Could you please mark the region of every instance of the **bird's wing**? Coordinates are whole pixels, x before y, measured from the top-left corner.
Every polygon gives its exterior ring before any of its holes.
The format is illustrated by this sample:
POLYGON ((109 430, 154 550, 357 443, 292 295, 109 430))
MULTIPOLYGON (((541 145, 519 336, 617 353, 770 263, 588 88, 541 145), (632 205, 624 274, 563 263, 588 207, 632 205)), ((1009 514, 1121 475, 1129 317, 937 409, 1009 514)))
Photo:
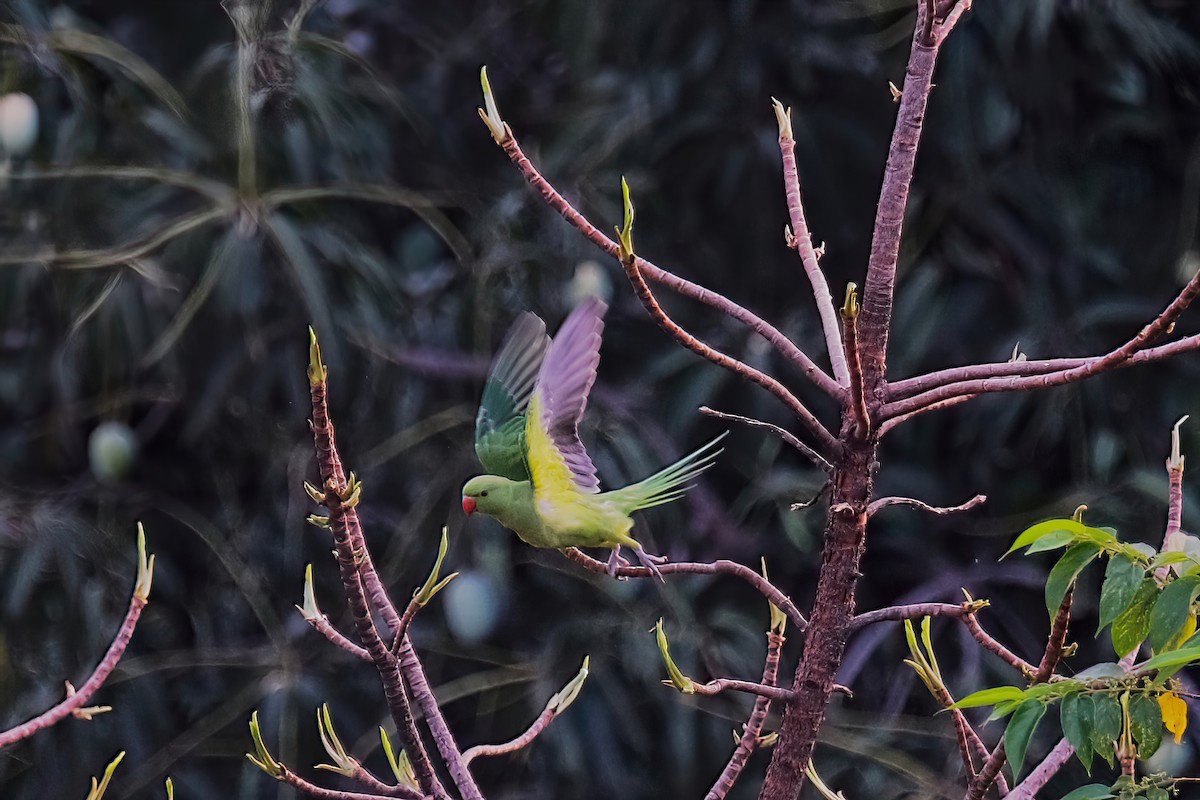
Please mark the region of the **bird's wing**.
MULTIPOLYGON (((589 493, 599 493, 599 482, 595 468, 579 437, 578 428, 586 408, 588 395, 595 380, 606 305, 600 299, 590 298, 575 308, 560 328, 550 345, 534 388, 534 399, 526 430, 527 440, 535 427, 538 435, 544 434, 546 438, 544 458, 564 464, 578 491, 589 493)), ((539 488, 536 467, 531 464, 535 487, 539 488)), ((529 441, 530 455, 533 461, 532 441, 529 441)))
POLYGON ((489 374, 476 420, 475 445, 476 454, 487 473, 519 481, 531 479, 526 457, 525 434, 525 417, 536 380, 543 363, 549 343, 544 322, 534 314, 525 312, 518 318, 495 359, 489 374))

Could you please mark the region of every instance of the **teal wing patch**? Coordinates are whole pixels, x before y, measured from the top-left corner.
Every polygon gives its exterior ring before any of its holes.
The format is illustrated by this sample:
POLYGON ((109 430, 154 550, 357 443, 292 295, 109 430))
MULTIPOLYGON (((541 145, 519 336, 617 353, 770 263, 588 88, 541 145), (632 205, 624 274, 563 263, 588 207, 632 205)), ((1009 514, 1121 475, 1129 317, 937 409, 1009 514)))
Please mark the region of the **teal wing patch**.
POLYGON ((526 460, 525 431, 525 416, 536 379, 549 344, 544 322, 534 314, 527 312, 520 316, 509 333, 491 367, 476 420, 475 451, 486 472, 515 480, 530 480, 530 474, 526 460))

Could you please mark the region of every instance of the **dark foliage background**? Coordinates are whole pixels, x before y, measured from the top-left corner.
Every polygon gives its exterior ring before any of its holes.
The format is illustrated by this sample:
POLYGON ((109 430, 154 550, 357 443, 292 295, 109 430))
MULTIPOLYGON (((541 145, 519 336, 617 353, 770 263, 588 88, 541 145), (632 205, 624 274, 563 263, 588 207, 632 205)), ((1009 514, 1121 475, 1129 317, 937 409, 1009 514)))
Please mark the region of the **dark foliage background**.
MULTIPOLYGON (((0 190, 0 725, 31 717, 91 670, 116 626, 133 581, 134 520, 144 521, 159 564, 152 601, 122 667, 98 699, 117 709, 89 723, 69 721, 0 754, 4 798, 77 797, 118 748, 129 751, 111 797, 158 797, 169 773, 181 798, 292 796, 244 762, 249 711, 258 707, 276 753, 302 771, 320 758, 312 711, 329 700, 341 735, 382 769, 375 728, 388 717, 372 672, 311 633, 293 608, 311 561, 323 610, 345 625, 327 539, 303 521, 311 509, 300 482, 314 473, 306 424, 305 325, 318 328, 332 372, 332 403, 345 457, 364 479, 367 535, 397 596, 405 597, 427 572, 442 524, 451 527, 450 565, 466 574, 416 622, 415 636, 458 736, 466 745, 515 735, 590 652, 594 673, 576 706, 527 752, 478 765, 492 798, 700 797, 726 758, 748 699, 687 700, 657 684, 663 672, 648 629, 665 615, 678 659, 697 677, 758 675, 768 609, 741 586, 695 579, 654 586, 600 581, 458 510, 457 487, 475 471, 470 426, 488 357, 520 308, 557 322, 582 292, 612 294, 598 388, 585 435, 609 484, 643 475, 717 430, 694 411, 701 404, 787 423, 777 402, 669 343, 638 307, 619 275, 528 190, 477 119, 479 65, 487 63, 503 111, 544 173, 598 221, 618 221, 620 175, 634 186, 642 253, 751 307, 818 354, 820 333, 797 259, 782 247, 783 203, 771 94, 794 106, 802 183, 833 288, 861 278, 894 108, 886 81, 902 82, 913 4, 896 0, 652 3, 476 0, 434 4, 327 0, 289 34, 295 3, 246 17, 257 172, 238 201, 238 45, 233 24, 217 3, 10 1, 0 6, 0 90, 28 92, 42 113, 38 143, 0 190), (99 165, 170 169, 138 180, 80 175, 99 165), (285 192, 309 185, 339 189, 314 198, 285 192)), ((893 340, 893 375, 1009 356, 1015 344, 1032 357, 1098 352, 1134 333, 1200 265, 1196 221, 1200 183, 1200 6, 1190 0, 979 0, 941 63, 911 209, 893 340)), ((988 399, 922 418, 888 438, 879 489, 948 504, 986 492, 984 509, 948 520, 890 508, 873 523, 861 606, 955 598, 963 585, 994 601, 985 622, 1029 658, 1047 628, 1039 586, 1048 561, 995 560, 1025 523, 1088 503, 1090 516, 1137 540, 1161 538, 1169 425, 1200 408, 1200 360, 1189 357, 1050 392, 988 399)), ((774 578, 805 604, 814 582, 823 510, 788 511, 819 488, 820 476, 773 439, 735 429, 719 465, 686 502, 644 517, 652 547, 679 557, 767 560, 774 578)), ((857 696, 835 701, 816 761, 824 779, 852 797, 958 797, 952 728, 902 663, 901 632, 888 626, 855 639, 842 676, 857 696)), ((957 693, 1015 679, 950 626, 936 625, 934 638, 957 693)), ((800 383, 765 345, 704 309, 667 297, 669 309, 701 336, 800 383)), ((1079 606, 1080 667, 1107 656, 1089 637, 1093 600, 1079 606)), ((1194 769, 1195 739, 1163 753, 1179 771, 1194 769)), ((766 757, 757 754, 735 796, 754 797, 766 757)), ((1184 425, 1185 453, 1200 454, 1200 427, 1184 425)), ((1067 790, 1084 778, 1076 764, 1050 788, 1067 790)), ((1048 725, 1030 749, 1034 758, 1053 744, 1048 725)), ((1200 502, 1191 478, 1185 528, 1200 502)))

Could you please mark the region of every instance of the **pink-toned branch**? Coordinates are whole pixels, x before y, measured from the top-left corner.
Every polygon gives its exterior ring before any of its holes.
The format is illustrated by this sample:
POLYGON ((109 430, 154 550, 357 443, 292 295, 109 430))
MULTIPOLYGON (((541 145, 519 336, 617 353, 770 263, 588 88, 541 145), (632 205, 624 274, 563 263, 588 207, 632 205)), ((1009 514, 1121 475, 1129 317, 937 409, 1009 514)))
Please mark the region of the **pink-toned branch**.
POLYGON ((132 637, 139 618, 147 603, 146 599, 135 593, 120 627, 102 659, 81 687, 62 701, 33 719, 0 733, 0 748, 13 744, 57 723, 83 708, 104 683, 121 659, 132 637))
POLYGON ((499 744, 479 745, 468 748, 463 754, 464 763, 469 763, 476 758, 503 755, 518 751, 529 745, 543 731, 557 715, 556 711, 547 706, 527 730, 517 737, 507 742, 499 744))
POLYGON ((881 438, 897 426, 919 415, 932 411, 944 409, 959 405, 973 399, 977 395, 969 394, 932 404, 886 420, 879 426, 879 434, 881 438))
MULTIPOLYGON (((768 341, 822 390, 833 397, 840 397, 844 390, 815 364, 812 359, 778 330, 756 315, 725 297, 673 274, 640 257, 636 257, 635 268, 648 279, 702 303, 744 324, 768 341)), ((585 237, 614 258, 620 257, 618 244, 593 225, 566 200, 538 171, 524 153, 509 129, 508 136, 501 144, 506 153, 529 183, 540 192, 549 206, 560 214, 585 237)))
POLYGON ((980 625, 975 614, 963 614, 960 618, 975 640, 986 650, 996 655, 1016 669, 1027 679, 1032 679, 1038 672, 1036 667, 1013 653, 997 640, 990 636, 980 625))
POLYGON ((931 602, 887 607, 857 615, 851 623, 851 630, 857 630, 880 622, 891 621, 915 620, 925 617, 947 616, 957 618, 961 618, 971 612, 964 608, 964 604, 955 604, 931 602))
POLYGON ((795 698, 795 692, 789 689, 736 679, 724 678, 718 678, 703 684, 695 683, 692 688, 695 694, 706 696, 714 696, 727 691, 737 691, 752 694, 775 701, 789 702, 795 698))
MULTIPOLYGON (((704 800, 724 800, 738 778, 754 749, 758 746, 770 707, 770 698, 760 695, 756 698, 754 707, 730 760, 706 796, 704 800)), ((783 631, 772 629, 767 632, 768 646, 761 684, 765 686, 776 686, 781 651, 784 641, 783 631)))
POLYGON ((385 800, 389 798, 406 798, 410 800, 433 800, 428 796, 404 786, 389 787, 385 784, 380 783, 380 790, 368 793, 330 789, 312 783, 302 778, 286 766, 280 765, 281 773, 276 779, 309 796, 321 800, 385 800))
POLYGON ((801 401, 776 379, 710 346, 693 336, 672 320, 661 307, 639 269, 639 258, 633 257, 622 260, 622 264, 637 296, 653 319, 680 344, 713 363, 723 367, 763 387, 780 399, 812 433, 825 453, 837 452, 839 444, 833 436, 801 401))
MULTIPOLYGON (((786 614, 791 622, 802 632, 807 626, 807 621, 790 598, 761 575, 748 567, 728 560, 719 560, 714 562, 670 562, 659 565, 658 570, 662 575, 681 574, 723 574, 735 576, 750 584, 770 602, 786 614)), ((607 574, 607 563, 589 557, 577 548, 571 547, 561 550, 568 558, 590 571, 599 574, 607 574)), ((647 567, 621 566, 615 571, 618 577, 640 578, 655 577, 647 567)))
POLYGON ((334 627, 329 621, 326 615, 322 614, 313 618, 306 616, 306 621, 329 641, 336 646, 357 658, 368 662, 372 661, 370 654, 363 648, 353 642, 334 627))
POLYGON ((813 463, 827 473, 831 473, 833 468, 829 461, 800 440, 793 434, 778 426, 768 422, 754 418, 718 411, 706 406, 702 406, 698 409, 701 414, 718 419, 735 422, 751 427, 756 427, 772 431, 775 435, 798 451, 813 463))
POLYGON ((834 378, 840 385, 849 385, 849 376, 846 353, 842 344, 836 312, 827 282, 819 264, 819 259, 807 222, 802 199, 797 164, 794 151, 795 145, 791 123, 791 108, 785 111, 780 101, 773 101, 780 129, 779 143, 783 170, 786 202, 791 222, 792 235, 788 242, 799 252, 803 268, 809 281, 822 324, 834 378))
MULTIPOLYGON (((1198 272, 1159 316, 1119 347, 1102 356, 1089 359, 1077 366, 1041 374, 1018 373, 1002 377, 987 377, 960 381, 885 404, 881 412, 885 419, 901 416, 933 404, 969 394, 1027 390, 1067 384, 1132 363, 1135 356, 1172 329, 1176 321, 1200 292, 1200 272, 1198 272)), ((1037 362, 1013 362, 1015 367, 1037 362)), ((1192 347, 1200 346, 1200 342, 1195 342, 1192 347)))
POLYGON ((980 494, 957 506, 943 507, 933 506, 912 498, 893 496, 883 497, 872 502, 868 508, 868 515, 873 515, 884 507, 896 505, 905 505, 915 507, 921 510, 941 516, 967 511, 987 501, 987 496, 980 494))
POLYGON ((859 310, 855 289, 851 283, 842 312, 842 330, 847 364, 849 387, 849 409, 856 423, 858 436, 864 440, 871 434, 872 425, 862 368, 857 321, 859 310))
POLYGON ((1058 743, 1034 770, 1019 784, 1008 795, 1009 800, 1035 800, 1037 794, 1062 767, 1066 765, 1074 753, 1074 749, 1064 737, 1058 743))
MULTIPOLYGON (((1050 680, 1065 652, 1066 635, 1070 620, 1073 600, 1073 587, 1066 592, 1054 617, 1044 654, 1038 667, 1029 677, 1031 684, 1041 684, 1050 680)), ((1006 760, 1003 739, 993 750, 977 776, 969 785, 965 800, 980 800, 997 778, 1006 760)))
POLYGON ((936 63, 940 46, 959 19, 959 15, 948 17, 935 31, 932 3, 919 2, 917 19, 894 130, 884 170, 884 176, 874 224, 859 326, 862 340, 863 366, 868 390, 875 394, 882 391, 891 326, 895 284, 904 219, 936 63))

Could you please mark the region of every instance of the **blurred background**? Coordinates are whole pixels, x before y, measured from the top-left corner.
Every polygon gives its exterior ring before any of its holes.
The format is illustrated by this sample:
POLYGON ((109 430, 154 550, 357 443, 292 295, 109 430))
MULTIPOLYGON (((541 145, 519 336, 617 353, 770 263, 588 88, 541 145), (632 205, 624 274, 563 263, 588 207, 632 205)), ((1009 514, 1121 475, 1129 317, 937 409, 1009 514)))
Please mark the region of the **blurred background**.
MULTIPOLYGON (((769 614, 759 596, 725 579, 620 584, 588 574, 459 509, 458 487, 475 472, 471 424, 489 358, 519 310, 533 310, 555 327, 577 299, 596 292, 611 299, 599 377, 583 436, 609 486, 645 475, 720 431, 699 405, 791 424, 776 400, 672 344, 645 315, 619 273, 532 193, 477 119, 479 66, 486 64, 503 114, 543 173, 601 227, 620 221, 619 177, 627 175, 638 204, 638 250, 661 265, 723 293, 773 322, 825 364, 817 319, 797 258, 783 247, 784 204, 771 95, 792 106, 807 212, 835 295, 863 276, 878 188, 912 29, 912 3, 892 0, 654 3, 470 0, 452 3, 47 1, 9 0, 0 6, 0 94, 25 93, 37 109, 36 131, 24 101, 3 107, 8 149, 0 203, 0 727, 33 717, 91 671, 117 627, 133 584, 135 521, 143 521, 158 562, 153 596, 124 662, 95 700, 117 709, 90 722, 70 720, 0 753, 0 793, 6 798, 78 797, 117 750, 128 750, 109 797, 158 798, 169 773, 181 798, 294 797, 246 762, 248 715, 257 707, 273 752, 304 775, 322 758, 313 711, 326 700, 346 745, 385 775, 376 726, 391 724, 373 671, 313 634, 296 611, 308 562, 323 611, 348 631, 327 534, 304 523, 313 508, 300 483, 315 476, 305 380, 307 324, 317 328, 331 372, 331 405, 345 459, 365 481, 364 526, 384 577, 402 601, 426 576, 442 525, 451 529, 448 567, 464 574, 416 620, 413 636, 463 746, 515 736, 590 653, 593 673, 576 705, 521 754, 476 762, 489 798, 700 798, 727 759, 749 698, 684 699, 667 687, 650 628, 663 615, 679 663, 695 678, 759 676, 769 614)), ((890 373, 894 377, 1025 352, 1032 358, 1099 353, 1140 329, 1200 266, 1200 6, 1190 0, 980 0, 944 48, 906 227, 890 373)), ((947 505, 986 493, 985 507, 947 519, 892 507, 872 522, 860 607, 960 597, 960 586, 994 602, 983 623, 1025 658, 1038 656, 1047 626, 1040 587, 1052 556, 996 560, 1025 524, 1088 504, 1088 519, 1138 541, 1161 542, 1170 425, 1200 410, 1200 354, 1038 394, 989 397, 914 421, 885 440, 878 490, 947 505)), ((788 510, 818 492, 822 476, 772 437, 735 428, 720 461, 687 500, 641 517, 649 547, 677 558, 767 560, 773 579, 806 607, 814 586, 824 509, 788 510)), ((960 797, 953 728, 905 666, 901 629, 883 625, 852 640, 841 678, 857 695, 835 700, 815 761, 827 783, 855 798, 960 797)), ((833 409, 763 342, 703 307, 663 294, 667 309, 701 337, 781 377, 828 420, 833 409)), ((1018 679, 947 623, 933 637, 955 694, 1018 679)), ((1088 574, 1078 595, 1075 669, 1112 658, 1106 635, 1092 642, 1097 577, 1088 574)), ((768 754, 757 753, 732 797, 756 797, 768 754)), ((1192 735, 1154 766, 1195 770, 1192 735)), ((1074 763, 1047 790, 1054 797, 1086 781, 1074 763)), ((1200 480, 1188 476, 1184 527, 1200 512, 1200 480)), ((1185 453, 1200 459, 1200 417, 1182 428, 1185 453)), ((1029 751, 1037 759, 1057 740, 1046 724, 1029 751)), ((788 676, 798 656, 798 636, 783 651, 788 676)))

